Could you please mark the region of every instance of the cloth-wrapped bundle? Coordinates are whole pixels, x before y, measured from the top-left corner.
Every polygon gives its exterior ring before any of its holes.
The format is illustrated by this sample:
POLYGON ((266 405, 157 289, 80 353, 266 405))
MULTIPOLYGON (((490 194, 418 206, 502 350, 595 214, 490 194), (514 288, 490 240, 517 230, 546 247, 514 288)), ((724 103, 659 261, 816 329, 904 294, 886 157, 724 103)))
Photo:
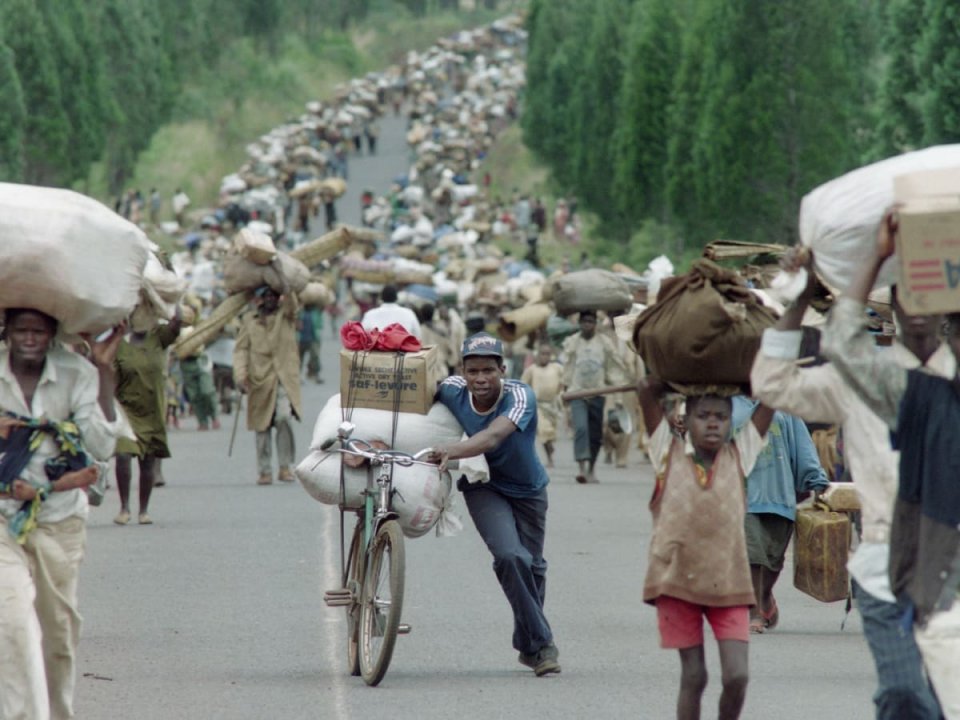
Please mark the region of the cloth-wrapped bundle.
POLYGON ((310 281, 310 270, 300 261, 284 253, 278 252, 273 261, 265 265, 254 263, 234 251, 225 256, 224 267, 224 286, 229 293, 238 293, 256 289, 265 284, 278 293, 301 292, 310 281))
POLYGON ((596 268, 564 274, 548 283, 549 291, 543 294, 543 298, 552 300, 559 315, 565 315, 586 310, 607 311, 626 311, 633 305, 633 294, 626 282, 614 273, 596 268))
POLYGON ((688 274, 664 280, 656 303, 645 310, 637 319, 633 332, 634 344, 651 374, 665 381, 689 385, 744 385, 749 383, 750 370, 764 330, 775 322, 775 314, 763 305, 736 272, 725 269, 706 259, 699 259, 688 274))

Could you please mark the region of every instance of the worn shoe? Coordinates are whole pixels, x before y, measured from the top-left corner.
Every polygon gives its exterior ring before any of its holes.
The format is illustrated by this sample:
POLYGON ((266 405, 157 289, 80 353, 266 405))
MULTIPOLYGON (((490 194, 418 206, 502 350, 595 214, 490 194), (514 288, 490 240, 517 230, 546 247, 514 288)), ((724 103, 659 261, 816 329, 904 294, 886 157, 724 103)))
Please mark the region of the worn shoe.
POLYGON ((221 424, 219 420, 215 418, 212 422, 212 426, 213 430, 218 430, 221 428, 221 424))
POLYGON ((561 667, 558 661, 559 651, 555 645, 551 644, 540 649, 535 656, 536 660, 535 664, 533 668, 536 676, 540 677, 548 674, 561 672, 561 667))
POLYGON ((537 662, 537 653, 532 654, 528 654, 521 652, 518 655, 518 660, 521 664, 526 666, 531 669, 535 669, 537 662))
POLYGON ((534 670, 537 676, 541 676, 549 673, 560 673, 561 669, 558 660, 559 652, 555 645, 551 644, 543 647, 536 653, 532 654, 528 654, 521 652, 518 655, 518 661, 522 664, 534 670))
POLYGON ((127 510, 121 510, 114 519, 114 523, 120 525, 125 525, 129 524, 131 517, 131 513, 127 510))
POLYGON ((267 473, 260 475, 257 480, 257 485, 269 485, 273 482, 271 474, 267 473))
POLYGON ((140 512, 138 518, 138 523, 142 525, 148 525, 153 524, 152 519, 147 512, 140 512))
POLYGON ((278 480, 281 482, 293 482, 295 478, 293 472, 289 468, 285 467, 280 469, 278 473, 278 480))

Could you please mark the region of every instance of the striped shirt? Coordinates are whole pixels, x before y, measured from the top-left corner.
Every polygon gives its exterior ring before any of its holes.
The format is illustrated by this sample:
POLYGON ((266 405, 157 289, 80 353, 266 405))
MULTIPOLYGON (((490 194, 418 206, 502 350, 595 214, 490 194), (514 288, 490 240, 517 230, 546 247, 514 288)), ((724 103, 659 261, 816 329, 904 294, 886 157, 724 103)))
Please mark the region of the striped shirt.
POLYGON ((529 386, 516 380, 504 380, 500 397, 496 404, 487 412, 479 412, 475 409, 465 378, 453 375, 442 382, 438 392, 437 400, 446 406, 460 422, 468 436, 472 436, 487 428, 496 417, 504 416, 516 426, 517 430, 509 435, 500 445, 485 455, 490 471, 490 484, 504 494, 513 497, 529 497, 537 494, 545 487, 549 480, 536 452, 536 439, 537 419, 535 395, 529 386))

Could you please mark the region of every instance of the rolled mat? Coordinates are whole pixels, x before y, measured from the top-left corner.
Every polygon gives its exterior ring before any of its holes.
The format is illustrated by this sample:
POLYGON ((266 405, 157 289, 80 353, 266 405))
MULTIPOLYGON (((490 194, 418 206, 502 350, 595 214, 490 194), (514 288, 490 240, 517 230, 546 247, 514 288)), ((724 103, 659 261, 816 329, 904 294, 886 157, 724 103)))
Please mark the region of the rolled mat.
POLYGON ((331 258, 350 247, 357 240, 364 240, 371 234, 364 230, 355 229, 342 226, 292 250, 289 255, 300 261, 309 268, 317 265, 324 260, 331 258))
POLYGON ((235 294, 228 297, 214 309, 210 316, 196 325, 194 330, 191 334, 180 339, 173 345, 173 350, 179 359, 189 357, 201 351, 205 345, 216 339, 226 325, 239 315, 247 305, 248 300, 245 294, 235 294))
POLYGON ((517 339, 546 326, 547 321, 552 314, 552 309, 547 303, 538 303, 529 305, 501 314, 497 333, 506 341, 511 342, 517 339))

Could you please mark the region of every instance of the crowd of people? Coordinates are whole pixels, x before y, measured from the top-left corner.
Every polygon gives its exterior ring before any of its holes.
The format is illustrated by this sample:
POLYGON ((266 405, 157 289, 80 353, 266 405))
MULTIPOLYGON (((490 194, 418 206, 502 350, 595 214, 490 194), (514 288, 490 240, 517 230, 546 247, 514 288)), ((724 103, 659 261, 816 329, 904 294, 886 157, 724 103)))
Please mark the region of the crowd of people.
MULTIPOLYGON (((910 316, 892 299, 898 333, 891 348, 878 353, 866 326, 868 296, 882 261, 892 254, 895 215, 881 223, 876 256, 816 332, 805 331, 815 287, 810 256, 788 251, 783 266, 810 270, 808 286, 765 333, 751 373, 752 397, 706 389, 682 395, 646 371, 627 324, 642 308, 557 314, 513 342, 499 337, 504 310, 537 304, 552 280, 573 270, 567 264, 552 271, 541 265, 537 242, 548 234, 575 247, 581 232, 575 197, 558 201, 550 219, 543 201, 518 193, 507 202, 489 198, 469 177, 518 110, 523 32, 512 20, 411 55, 401 69, 351 82, 332 103, 310 103, 306 117, 269 133, 248 149, 248 165, 224 181, 219 209, 189 219, 190 200, 179 187, 172 197, 173 227, 185 246, 167 260, 190 287, 170 321, 154 327, 122 327, 102 338, 87 337, 72 351, 57 340, 57 319, 29 308, 6 309, 0 367, 0 588, 8 602, 0 616, 0 706, 3 718, 71 718, 78 630, 77 587, 88 495, 113 459, 119 500, 118 525, 130 524, 133 457, 139 470, 137 524, 151 525, 151 490, 165 482, 160 462, 171 455, 167 434, 189 407, 199 431, 219 428, 221 412, 238 412, 241 397, 256 446, 256 485, 293 481, 297 456, 292 422, 310 416, 301 396, 304 381, 323 382, 319 350, 326 325, 334 338, 342 320, 357 320, 367 331, 397 325, 437 350, 449 373, 435 396, 462 424, 466 439, 434 449, 432 460, 445 469, 458 460, 483 454, 489 466, 489 483, 457 482, 514 615, 513 644, 520 662, 540 676, 560 673, 559 649, 545 613, 547 488, 563 432, 572 439, 575 484, 598 485, 598 460, 630 473, 646 462, 654 474, 653 524, 642 599, 656 608, 661 647, 678 651, 681 663, 677 718, 698 718, 706 683, 704 619, 717 639, 722 669, 719 718, 739 718, 747 694, 749 637, 775 631, 781 620, 775 592, 803 498, 826 493, 831 478, 852 480, 860 499, 855 552, 849 565, 853 592, 877 675, 876 716, 885 720, 960 718, 960 552, 960 492, 950 470, 957 451, 942 429, 960 415, 956 393, 958 317, 910 316), (363 223, 384 235, 374 250, 353 247, 312 270, 333 299, 319 307, 265 283, 249 293, 243 314, 221 335, 188 355, 168 351, 225 300, 221 263, 234 245, 226 236, 241 227, 258 227, 287 250, 310 239, 321 206, 328 229, 337 225, 333 179, 347 179, 350 153, 376 153, 382 115, 406 112, 413 165, 382 194, 364 193, 363 223), (504 253, 491 239, 509 234, 529 241, 522 260, 504 253), (833 442, 815 443, 817 428, 831 428, 833 442)), ((161 193, 132 191, 117 201, 116 210, 132 222, 163 227, 161 193)))

